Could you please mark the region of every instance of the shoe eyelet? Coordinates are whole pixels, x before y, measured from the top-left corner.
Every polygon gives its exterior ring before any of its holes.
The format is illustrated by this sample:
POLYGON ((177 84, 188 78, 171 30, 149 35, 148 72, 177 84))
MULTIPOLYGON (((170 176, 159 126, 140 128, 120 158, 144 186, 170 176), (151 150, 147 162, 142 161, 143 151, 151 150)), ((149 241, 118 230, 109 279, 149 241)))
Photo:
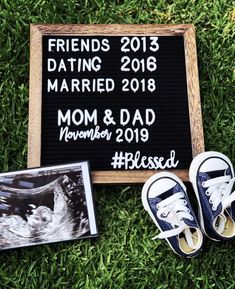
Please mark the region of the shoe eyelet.
POLYGON ((210 192, 208 191, 205 192, 206 196, 210 196, 210 192))
POLYGON ((212 211, 216 211, 216 209, 213 205, 212 207, 212 211))
POLYGON ((187 201, 185 200, 183 200, 184 205, 187 205, 187 201))
POLYGON ((202 182, 202 187, 205 188, 205 182, 206 181, 202 182))
POLYGON ((190 220, 193 221, 194 219, 194 217, 192 216, 190 216, 190 220))
POLYGON ((210 199, 209 198, 209 203, 212 204, 212 200, 210 199))

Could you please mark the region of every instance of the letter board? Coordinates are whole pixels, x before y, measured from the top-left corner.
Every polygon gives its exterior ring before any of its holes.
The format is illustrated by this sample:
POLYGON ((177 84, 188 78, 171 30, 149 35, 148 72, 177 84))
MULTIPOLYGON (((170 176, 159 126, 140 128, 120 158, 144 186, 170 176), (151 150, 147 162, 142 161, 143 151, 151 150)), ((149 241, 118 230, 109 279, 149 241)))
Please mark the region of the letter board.
POLYGON ((28 166, 51 165, 83 160, 89 160, 91 164, 93 183, 136 183, 143 182, 151 175, 160 170, 172 170, 184 180, 188 180, 188 168, 193 157, 204 150, 204 144, 199 90, 197 60, 194 26, 190 25, 31 25, 30 58, 29 140, 28 166))

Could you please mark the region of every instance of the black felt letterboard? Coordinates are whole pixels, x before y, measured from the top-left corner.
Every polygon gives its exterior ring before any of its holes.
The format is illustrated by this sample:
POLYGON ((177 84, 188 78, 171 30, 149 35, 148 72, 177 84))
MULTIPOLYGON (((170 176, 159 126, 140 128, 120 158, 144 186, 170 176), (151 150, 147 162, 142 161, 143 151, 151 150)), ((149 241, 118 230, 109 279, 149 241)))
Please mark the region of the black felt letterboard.
POLYGON ((42 55, 41 126, 41 142, 40 165, 58 164, 84 160, 90 161, 92 171, 128 171, 170 169, 183 170, 188 168, 193 157, 193 150, 190 117, 185 48, 185 40, 183 35, 137 35, 133 34, 124 35, 55 35, 42 35, 42 55))

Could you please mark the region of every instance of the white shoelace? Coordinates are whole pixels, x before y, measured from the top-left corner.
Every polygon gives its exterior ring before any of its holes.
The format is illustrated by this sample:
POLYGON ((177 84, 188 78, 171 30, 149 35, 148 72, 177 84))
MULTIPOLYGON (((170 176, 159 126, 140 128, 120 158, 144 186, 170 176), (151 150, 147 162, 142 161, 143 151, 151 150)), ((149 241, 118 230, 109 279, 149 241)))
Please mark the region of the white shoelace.
POLYGON ((211 203, 213 212, 214 210, 215 212, 219 205, 220 203, 222 206, 222 212, 220 215, 220 221, 217 229, 218 233, 222 233, 225 227, 226 222, 227 218, 226 217, 223 213, 225 209, 229 207, 234 200, 235 202, 235 190, 233 193, 232 190, 235 180, 235 178, 231 178, 230 176, 221 176, 223 177, 219 177, 203 182, 202 186, 207 189, 205 193, 209 198, 209 202, 211 203))
POLYGON ((152 239, 160 238, 159 239, 167 238, 178 235, 184 231, 185 237, 188 244, 192 249, 196 248, 193 241, 192 237, 193 237, 191 232, 188 226, 183 219, 188 219, 192 221, 194 217, 190 213, 190 211, 187 206, 187 202, 184 198, 184 192, 178 192, 157 204, 157 217, 161 220, 163 220, 171 224, 171 226, 174 228, 169 230, 162 232, 152 239))

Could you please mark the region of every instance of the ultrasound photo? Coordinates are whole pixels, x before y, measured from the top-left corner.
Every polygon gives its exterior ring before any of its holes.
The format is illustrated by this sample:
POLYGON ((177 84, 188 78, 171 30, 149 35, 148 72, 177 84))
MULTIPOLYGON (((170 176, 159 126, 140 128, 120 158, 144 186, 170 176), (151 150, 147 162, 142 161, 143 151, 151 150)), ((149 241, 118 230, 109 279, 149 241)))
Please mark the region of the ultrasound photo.
POLYGON ((97 236, 98 234, 96 222, 88 162, 81 162, 72 164, 32 169, 10 173, 0 174, 0 250, 55 242, 64 241, 97 236))

